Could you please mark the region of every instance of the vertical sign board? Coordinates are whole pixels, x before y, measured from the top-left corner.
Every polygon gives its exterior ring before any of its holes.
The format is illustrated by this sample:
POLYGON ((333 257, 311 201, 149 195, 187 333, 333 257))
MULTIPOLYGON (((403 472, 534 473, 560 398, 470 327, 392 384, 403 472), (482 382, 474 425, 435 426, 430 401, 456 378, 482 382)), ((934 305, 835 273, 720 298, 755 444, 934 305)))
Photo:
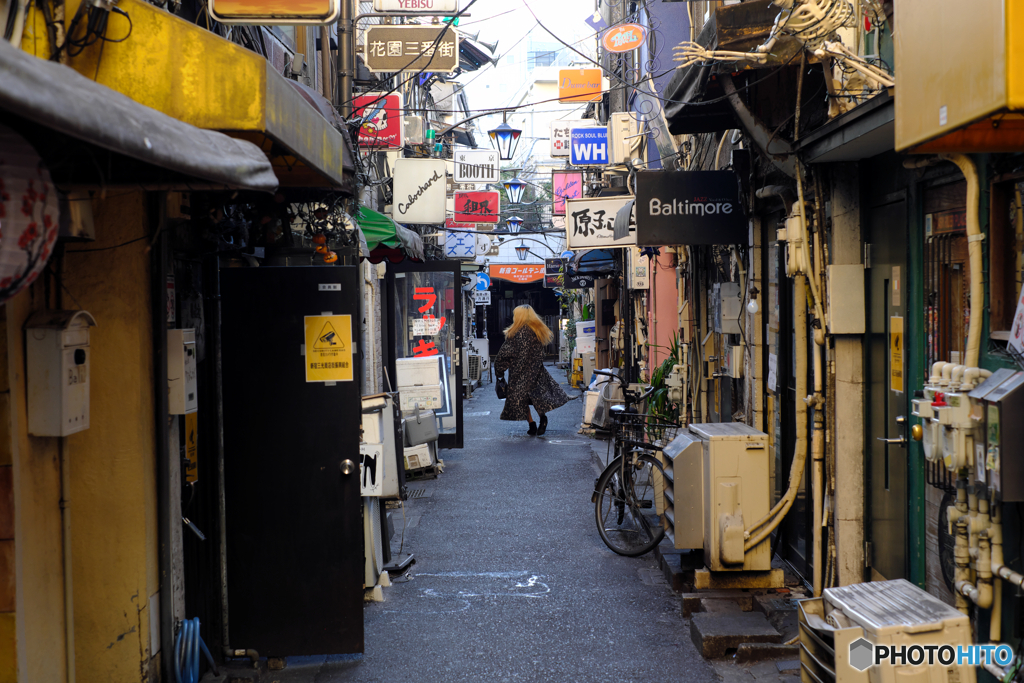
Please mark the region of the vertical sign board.
POLYGON ((567 201, 566 216, 566 237, 568 250, 599 248, 627 247, 636 245, 636 233, 632 232, 617 241, 614 237, 614 222, 617 212, 633 200, 633 196, 626 196, 599 198, 589 198, 567 201))
POLYGON ((640 246, 702 245, 711 244, 745 244, 748 237, 748 225, 739 200, 739 183, 733 171, 643 171, 637 173, 635 214, 636 218, 636 243, 640 246))
POLYGON ((890 318, 890 390, 899 393, 904 392, 904 329, 902 317, 894 316, 890 318))
POLYGON ((304 316, 305 335, 305 382, 336 382, 353 380, 353 350, 351 315, 304 316))
POLYGON ((573 128, 582 128, 587 126, 587 122, 583 120, 556 120, 551 122, 550 127, 550 156, 555 157, 568 157, 570 154, 570 133, 573 128))
POLYGON ((578 199, 583 197, 583 173, 576 171, 552 171, 553 216, 564 216, 566 207, 565 203, 567 199, 578 199))
POLYGON ((378 149, 391 149, 402 148, 404 143, 403 136, 402 96, 396 93, 374 92, 355 96, 352 101, 354 117, 363 119, 358 132, 357 143, 359 147, 372 147, 378 149))
POLYGON ((459 150, 454 155, 454 183, 496 183, 500 181, 499 170, 499 159, 498 152, 485 150, 463 151, 459 150))
POLYGON ((498 223, 500 211, 500 196, 498 192, 490 191, 481 191, 477 192, 456 192, 454 196, 455 213, 454 220, 458 222, 485 223, 498 223))
POLYGON ((571 129, 570 140, 571 147, 570 154, 570 164, 577 166, 607 165, 609 161, 609 152, 607 127, 593 127, 571 129))
POLYGON ((446 161, 441 159, 400 158, 395 161, 393 176, 393 218, 399 223, 424 224, 439 224, 445 222, 445 213, 447 192, 446 183, 446 161))

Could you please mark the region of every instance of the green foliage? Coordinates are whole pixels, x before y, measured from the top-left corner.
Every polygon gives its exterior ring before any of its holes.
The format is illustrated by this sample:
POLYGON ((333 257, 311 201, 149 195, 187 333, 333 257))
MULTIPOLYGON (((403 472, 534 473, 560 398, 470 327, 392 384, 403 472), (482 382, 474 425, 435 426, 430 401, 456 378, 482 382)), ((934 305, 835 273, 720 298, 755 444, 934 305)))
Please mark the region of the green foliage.
POLYGON ((686 361, 681 356, 681 349, 678 334, 674 334, 669 347, 669 356, 651 373, 650 384, 655 390, 648 399, 648 412, 653 416, 647 432, 651 438, 657 439, 663 436, 664 428, 656 425, 667 423, 679 423, 681 405, 669 401, 669 388, 665 382, 676 364, 681 364, 686 361))

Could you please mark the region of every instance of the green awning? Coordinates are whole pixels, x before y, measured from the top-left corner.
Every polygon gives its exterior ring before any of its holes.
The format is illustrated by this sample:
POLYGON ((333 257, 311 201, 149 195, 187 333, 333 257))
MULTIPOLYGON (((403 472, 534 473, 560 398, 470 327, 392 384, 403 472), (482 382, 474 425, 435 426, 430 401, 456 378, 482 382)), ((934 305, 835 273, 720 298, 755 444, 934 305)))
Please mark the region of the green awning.
POLYGON ((355 219, 365 237, 368 247, 371 252, 379 246, 400 249, 409 257, 424 260, 424 252, 422 240, 417 233, 398 224, 389 217, 373 210, 360 206, 356 215, 355 219))

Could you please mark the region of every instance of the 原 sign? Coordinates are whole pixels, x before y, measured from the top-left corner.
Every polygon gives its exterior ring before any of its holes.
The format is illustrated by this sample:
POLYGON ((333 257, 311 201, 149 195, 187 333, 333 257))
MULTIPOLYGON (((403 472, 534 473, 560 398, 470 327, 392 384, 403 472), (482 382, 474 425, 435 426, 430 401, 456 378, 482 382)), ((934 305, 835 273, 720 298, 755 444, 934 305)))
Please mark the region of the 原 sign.
POLYGON ((733 171, 642 171, 637 174, 636 187, 636 243, 641 246, 701 245, 708 244, 744 244, 747 239, 748 227, 739 198, 738 179, 733 171))
POLYGON ((552 171, 553 216, 564 216, 566 212, 566 199, 578 199, 583 197, 583 173, 576 171, 552 171))
POLYGON ((545 265, 532 264, 534 265, 492 265, 489 269, 489 274, 491 279, 499 279, 509 281, 516 283, 526 283, 538 281, 544 278, 545 265))
POLYGON ((399 158, 395 160, 393 176, 393 193, 394 199, 392 216, 397 222, 419 224, 437 224, 445 222, 446 195, 446 162, 442 159, 399 158))
POLYGON ((616 53, 631 51, 641 46, 646 38, 647 29, 640 24, 622 24, 606 31, 602 37, 602 43, 606 51, 616 53))
POLYGON ((570 133, 572 128, 581 128, 586 126, 587 122, 583 120, 556 120, 551 122, 550 127, 550 155, 553 157, 568 157, 570 154, 570 133))
POLYGON ((455 192, 454 197, 454 220, 458 222, 485 223, 497 223, 499 219, 500 205, 500 196, 498 192, 488 191, 481 191, 477 192, 455 192))
POLYGON ((570 164, 580 166, 605 165, 609 164, 608 149, 608 134, 607 127, 591 127, 589 128, 576 128, 571 130, 570 139, 571 148, 570 157, 570 164))
POLYGON ((367 68, 372 72, 430 71, 435 72, 448 72, 454 70, 459 64, 458 35, 452 27, 424 27, 412 25, 375 25, 367 28, 365 36, 364 55, 367 68))
POLYGON ((636 245, 635 232, 615 241, 613 225, 617 212, 629 202, 633 200, 632 196, 625 195, 617 197, 591 198, 566 201, 566 237, 568 249, 573 250, 594 248, 623 247, 636 245))
POLYGON ((474 151, 459 151, 454 154, 454 183, 494 183, 499 182, 499 156, 497 151, 476 150, 474 151))
POLYGON ((354 97, 352 103, 354 115, 358 118, 366 116, 358 131, 357 143, 360 147, 389 148, 403 148, 403 135, 402 98, 401 94, 389 94, 381 92, 363 94, 354 97))
POLYGON ((209 0, 208 9, 210 17, 218 22, 226 24, 246 24, 279 25, 308 24, 328 25, 336 22, 340 14, 341 0, 209 0))
POLYGON ((603 92, 602 70, 598 68, 592 69, 559 69, 559 101, 563 103, 570 102, 598 102, 602 100, 603 92))

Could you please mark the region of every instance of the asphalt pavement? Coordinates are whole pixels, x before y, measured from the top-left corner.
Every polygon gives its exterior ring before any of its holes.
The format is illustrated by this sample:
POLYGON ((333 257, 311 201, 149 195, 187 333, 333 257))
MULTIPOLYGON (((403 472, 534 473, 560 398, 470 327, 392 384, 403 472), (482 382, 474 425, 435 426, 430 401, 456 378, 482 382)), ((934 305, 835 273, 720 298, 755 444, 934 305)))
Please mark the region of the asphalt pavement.
MULTIPOLYGON (((689 637, 689 627, 652 554, 638 558, 620 557, 606 548, 597 532, 591 495, 598 471, 589 437, 578 434, 583 409, 578 399, 551 413, 547 433, 540 438, 526 435, 527 424, 499 421, 503 402, 496 398, 491 384, 484 384, 464 403, 465 448, 438 452, 446 467, 437 479, 409 482, 410 500, 395 515, 394 551, 413 552, 417 562, 383 591, 385 601, 365 604, 365 653, 360 657, 289 658, 287 667, 267 677, 280 683, 373 682, 564 682, 719 681, 715 670, 699 656, 689 637)), ((563 371, 547 366, 555 378, 564 381, 563 371)))

